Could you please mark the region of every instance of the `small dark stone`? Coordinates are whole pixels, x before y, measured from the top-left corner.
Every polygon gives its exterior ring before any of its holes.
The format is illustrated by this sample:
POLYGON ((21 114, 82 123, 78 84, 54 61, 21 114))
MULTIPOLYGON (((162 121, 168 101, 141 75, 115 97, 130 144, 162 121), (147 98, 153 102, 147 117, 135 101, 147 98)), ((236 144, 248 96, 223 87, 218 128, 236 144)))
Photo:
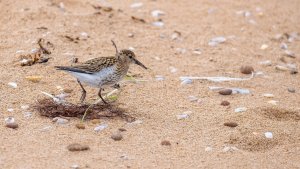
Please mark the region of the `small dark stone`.
POLYGON ((252 74, 250 73, 254 72, 254 68, 251 66, 245 65, 247 66, 242 66, 240 69, 241 73, 246 74, 252 74))
POLYGON ((170 141, 166 140, 163 140, 161 143, 161 145, 166 146, 170 146, 171 145, 170 141))
POLYGON ((222 106, 226 106, 230 105, 230 102, 226 101, 222 101, 221 104, 222 106))
POLYGON ((18 128, 18 124, 14 122, 15 123, 7 123, 5 126, 9 128, 15 129, 18 128))
POLYGON ((230 89, 223 89, 219 91, 219 94, 224 95, 231 95, 232 94, 232 90, 230 89))
POLYGON ((288 91, 291 93, 295 93, 295 89, 293 88, 288 88, 288 91))
POLYGON ((238 124, 234 122, 226 122, 225 121, 224 126, 232 127, 233 128, 238 126, 238 124))
POLYGON ((118 130, 122 132, 127 131, 125 128, 119 128, 118 130))
POLYGON ((85 145, 83 145, 76 143, 72 143, 74 144, 71 144, 68 146, 67 147, 68 150, 71 151, 85 151, 90 149, 89 146, 85 145))

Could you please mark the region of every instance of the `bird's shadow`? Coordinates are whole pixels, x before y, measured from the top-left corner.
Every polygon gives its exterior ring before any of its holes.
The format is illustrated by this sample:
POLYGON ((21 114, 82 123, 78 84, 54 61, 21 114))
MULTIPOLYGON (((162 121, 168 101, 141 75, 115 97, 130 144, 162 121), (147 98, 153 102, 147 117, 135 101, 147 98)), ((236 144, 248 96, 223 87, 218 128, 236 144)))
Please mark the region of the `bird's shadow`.
POLYGON ((40 115, 53 118, 54 117, 61 117, 59 116, 68 117, 73 117, 82 118, 82 117, 87 110, 87 114, 86 119, 90 119, 111 118, 120 118, 128 122, 132 122, 135 121, 135 117, 128 115, 125 109, 120 108, 115 104, 109 103, 111 104, 103 104, 101 103, 93 105, 89 104, 79 104, 79 105, 67 102, 59 103, 50 98, 45 98, 38 100, 33 106, 33 107, 36 111, 40 113, 40 115))

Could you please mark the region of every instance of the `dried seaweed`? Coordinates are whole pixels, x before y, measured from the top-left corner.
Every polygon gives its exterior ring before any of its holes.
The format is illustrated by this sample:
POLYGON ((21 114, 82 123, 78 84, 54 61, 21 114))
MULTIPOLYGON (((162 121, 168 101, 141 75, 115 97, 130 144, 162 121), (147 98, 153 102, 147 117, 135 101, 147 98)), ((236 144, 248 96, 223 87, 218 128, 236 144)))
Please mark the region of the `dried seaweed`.
POLYGON ((55 102, 53 99, 49 98, 44 98, 39 100, 33 105, 34 109, 40 113, 40 115, 52 118, 61 116, 68 117, 75 117, 82 118, 82 117, 88 108, 88 112, 86 118, 89 119, 111 118, 119 118, 123 119, 128 122, 132 122, 135 121, 135 118, 127 114, 125 110, 117 107, 115 105, 111 104, 100 104, 100 103, 92 105, 88 104, 84 104, 78 105, 71 103, 66 102, 62 103, 55 102))

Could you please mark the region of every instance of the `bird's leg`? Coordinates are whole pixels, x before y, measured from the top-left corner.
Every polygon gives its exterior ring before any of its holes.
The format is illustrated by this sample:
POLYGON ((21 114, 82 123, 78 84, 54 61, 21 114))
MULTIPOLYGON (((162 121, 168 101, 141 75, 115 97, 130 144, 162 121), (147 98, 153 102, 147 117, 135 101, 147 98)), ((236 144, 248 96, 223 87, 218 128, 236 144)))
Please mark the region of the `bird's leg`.
POLYGON ((77 81, 79 84, 82 90, 82 94, 80 100, 80 101, 82 104, 85 99, 86 95, 86 91, 79 80, 77 78, 77 81))
POLYGON ((103 98, 101 95, 101 91, 105 89, 100 88, 98 94, 98 95, 105 104, 108 104, 103 98))
POLYGON ((120 87, 120 85, 116 83, 116 85, 115 83, 112 87, 116 89, 119 89, 120 87))

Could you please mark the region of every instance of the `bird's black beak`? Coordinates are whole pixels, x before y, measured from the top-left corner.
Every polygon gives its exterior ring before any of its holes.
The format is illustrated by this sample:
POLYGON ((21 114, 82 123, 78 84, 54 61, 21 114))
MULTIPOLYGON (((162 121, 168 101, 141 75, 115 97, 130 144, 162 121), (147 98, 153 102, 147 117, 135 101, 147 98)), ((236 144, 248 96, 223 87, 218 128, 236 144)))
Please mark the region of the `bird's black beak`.
POLYGON ((134 63, 144 68, 145 69, 149 69, 139 61, 136 59, 134 59, 134 63))

